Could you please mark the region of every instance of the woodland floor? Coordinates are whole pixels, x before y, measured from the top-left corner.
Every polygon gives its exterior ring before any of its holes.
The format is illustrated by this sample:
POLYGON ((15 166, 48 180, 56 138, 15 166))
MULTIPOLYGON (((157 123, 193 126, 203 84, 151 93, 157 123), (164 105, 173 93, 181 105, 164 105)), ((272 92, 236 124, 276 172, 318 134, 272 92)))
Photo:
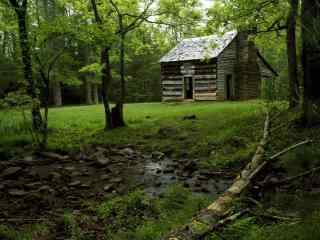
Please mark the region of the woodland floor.
MULTIPOLYGON (((0 128, 2 136, 0 140, 0 153, 2 158, 0 162, 0 239, 158 239, 169 230, 186 222, 199 210, 213 200, 229 186, 238 172, 250 158, 261 135, 263 120, 262 103, 254 101, 237 103, 233 102, 219 103, 172 103, 128 104, 126 110, 127 127, 107 133, 103 132, 103 115, 102 106, 89 106, 50 109, 50 138, 48 152, 31 152, 29 136, 18 112, 0 112, 0 128)), ((319 138, 320 128, 308 129, 300 129, 293 121, 296 115, 284 113, 274 121, 272 139, 268 153, 272 154, 294 143, 310 138, 314 140, 313 144, 286 155, 258 180, 269 178, 280 179, 288 175, 294 175, 320 164, 319 138)), ((314 174, 312 177, 274 190, 251 192, 250 196, 257 200, 268 210, 297 218, 301 214, 310 214, 319 208, 320 190, 320 179, 314 174)), ((262 224, 251 219, 246 228, 262 224)), ((230 231, 226 233, 227 239, 241 239, 229 237, 230 231)))

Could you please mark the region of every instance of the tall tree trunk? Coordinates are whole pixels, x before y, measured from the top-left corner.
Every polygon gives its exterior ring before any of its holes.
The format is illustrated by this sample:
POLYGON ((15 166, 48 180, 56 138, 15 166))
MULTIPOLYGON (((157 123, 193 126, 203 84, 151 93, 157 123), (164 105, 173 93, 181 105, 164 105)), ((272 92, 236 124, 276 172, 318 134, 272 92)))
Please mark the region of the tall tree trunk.
POLYGON ((303 111, 304 118, 306 125, 312 125, 316 123, 320 120, 319 115, 320 117, 320 90, 320 83, 319 79, 320 73, 320 28, 319 24, 320 18, 320 0, 303 0, 302 3, 302 46, 302 61, 304 77, 304 88, 303 111))
POLYGON ((108 48, 110 47, 106 47, 101 50, 101 65, 104 66, 102 70, 102 98, 104 106, 105 114, 105 130, 109 130, 113 129, 113 125, 111 113, 109 105, 108 90, 109 85, 111 78, 110 56, 109 53, 110 49, 108 48))
POLYGON ((33 127, 36 131, 40 131, 42 127, 42 119, 40 110, 40 106, 39 93, 38 95, 36 84, 33 77, 32 66, 30 46, 29 42, 28 33, 26 22, 27 0, 23 1, 21 7, 15 0, 9 0, 15 9, 18 19, 19 34, 19 38, 20 46, 22 54, 22 60, 24 67, 23 66, 24 74, 24 78, 27 84, 27 91, 28 95, 32 98, 32 121, 33 127))
MULTIPOLYGON (((102 97, 105 113, 105 130, 109 130, 113 129, 113 125, 111 113, 109 103, 108 92, 109 84, 111 80, 111 74, 110 57, 109 53, 110 49, 109 47, 103 47, 101 51, 101 65, 104 66, 102 70, 102 78, 101 76, 102 82, 102 97)), ((101 27, 103 23, 101 18, 100 17, 97 6, 95 0, 91 0, 91 4, 93 9, 93 11, 97 25, 101 27)))
POLYGON ((53 95, 53 100, 54 106, 62 106, 62 92, 61 83, 58 81, 53 81, 52 87, 53 95))
MULTIPOLYGON (((121 87, 120 98, 116 105, 112 110, 112 118, 114 127, 121 127, 125 126, 123 110, 123 106, 125 101, 126 92, 125 73, 125 33, 121 32, 120 37, 120 81, 121 87)), ((122 20, 120 20, 120 28, 122 28, 122 20)))
POLYGON ((86 104, 91 105, 93 101, 92 98, 92 86, 91 82, 87 79, 85 79, 85 90, 86 100, 86 104))
POLYGON ((99 104, 99 89, 98 84, 93 84, 92 88, 93 96, 93 100, 94 104, 99 104))
POLYGON ((289 84, 289 100, 290 108, 295 108, 299 103, 299 90, 298 71, 297 62, 296 39, 296 23, 299 1, 300 0, 290 0, 290 12, 287 19, 287 52, 288 62, 289 84))

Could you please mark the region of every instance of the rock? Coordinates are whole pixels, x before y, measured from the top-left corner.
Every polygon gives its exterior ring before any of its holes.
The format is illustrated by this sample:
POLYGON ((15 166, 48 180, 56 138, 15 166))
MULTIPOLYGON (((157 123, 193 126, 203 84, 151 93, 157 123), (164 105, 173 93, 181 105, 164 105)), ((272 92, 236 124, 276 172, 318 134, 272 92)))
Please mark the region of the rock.
POLYGON ((198 169, 197 164, 195 161, 189 161, 184 165, 183 170, 184 171, 192 173, 196 171, 198 169))
POLYGON ((9 178, 17 176, 19 172, 23 170, 22 169, 21 167, 10 167, 6 169, 2 172, 1 176, 4 178, 9 178))
POLYGON ((14 196, 19 197, 24 196, 28 194, 29 193, 23 190, 17 189, 11 189, 7 192, 12 196, 14 196))
POLYGON ((81 184, 81 181, 77 180, 75 181, 74 181, 69 184, 68 185, 68 186, 73 187, 77 186, 81 184))
POLYGON ((157 182, 153 185, 156 187, 160 187, 162 184, 162 182, 158 181, 160 182, 157 182))
POLYGON ((56 191, 49 186, 47 185, 43 185, 45 186, 41 186, 38 190, 38 192, 44 192, 53 193, 56 191))
POLYGON ((197 119, 196 115, 186 115, 188 116, 184 116, 183 119, 184 120, 196 120, 197 119))
POLYGON ((64 168, 65 170, 70 171, 74 171, 76 168, 73 166, 68 166, 64 168))
POLYGON ((135 151, 131 148, 125 148, 121 150, 118 152, 124 155, 134 155, 135 153, 135 151))
POLYGON ((32 189, 40 187, 42 184, 42 182, 33 182, 31 183, 25 184, 25 188, 26 187, 30 189, 32 189))
POLYGON ((164 169, 163 172, 164 174, 173 173, 174 173, 175 169, 171 167, 164 169))
POLYGON ((111 161, 109 158, 104 157, 100 156, 101 157, 97 157, 97 165, 103 167, 109 165, 111 161))
POLYGON ((156 174, 159 174, 163 171, 159 168, 156 169, 156 174))
POLYGON ((84 183, 79 186, 82 188, 83 188, 87 189, 91 187, 91 184, 89 183, 84 183))
POLYGON ((157 151, 153 151, 155 152, 152 152, 152 158, 158 160, 162 160, 165 156, 165 154, 161 152, 157 151))
POLYGON ((110 179, 110 182, 113 183, 119 183, 123 181, 124 180, 120 177, 118 177, 110 179))
POLYGON ((111 184, 107 184, 109 185, 104 186, 104 191, 109 192, 113 189, 113 185, 111 184))
POLYGON ((0 184, 0 190, 3 190, 5 187, 3 184, 0 184))
POLYGON ((40 152, 39 154, 44 157, 47 157, 53 159, 61 160, 65 160, 69 159, 69 156, 65 155, 65 156, 55 153, 51 152, 40 152))
POLYGON ((51 174, 50 172, 50 176, 53 181, 57 181, 61 179, 62 175, 60 173, 56 172, 52 172, 51 174))
POLYGON ((109 179, 110 175, 106 174, 102 175, 101 174, 100 179, 103 180, 109 179))
POLYGON ((73 172, 71 174, 72 177, 77 177, 82 175, 82 173, 77 171, 73 172))

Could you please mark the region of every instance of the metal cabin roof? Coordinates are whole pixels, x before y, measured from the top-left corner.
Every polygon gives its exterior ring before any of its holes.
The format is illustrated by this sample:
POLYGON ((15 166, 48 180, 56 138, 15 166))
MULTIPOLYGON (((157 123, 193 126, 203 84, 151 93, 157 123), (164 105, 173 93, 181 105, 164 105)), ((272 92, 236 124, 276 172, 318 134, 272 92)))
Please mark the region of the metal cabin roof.
POLYGON ((232 41, 237 35, 237 31, 231 31, 221 35, 213 35, 205 37, 192 38, 183 40, 174 48, 171 51, 161 58, 160 63, 168 62, 172 62, 194 60, 198 60, 211 59, 219 56, 222 52, 232 41))

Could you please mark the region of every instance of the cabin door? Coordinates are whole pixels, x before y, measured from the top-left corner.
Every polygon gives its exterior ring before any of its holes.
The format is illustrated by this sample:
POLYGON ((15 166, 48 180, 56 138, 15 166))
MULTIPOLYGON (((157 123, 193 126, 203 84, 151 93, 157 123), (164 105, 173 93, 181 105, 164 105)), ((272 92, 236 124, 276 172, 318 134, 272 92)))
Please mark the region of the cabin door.
POLYGON ((232 100, 233 98, 233 78, 231 74, 228 74, 226 77, 226 100, 232 100))
POLYGON ((184 80, 184 84, 185 92, 184 97, 185 95, 185 99, 193 99, 193 81, 192 77, 185 77, 184 80))

